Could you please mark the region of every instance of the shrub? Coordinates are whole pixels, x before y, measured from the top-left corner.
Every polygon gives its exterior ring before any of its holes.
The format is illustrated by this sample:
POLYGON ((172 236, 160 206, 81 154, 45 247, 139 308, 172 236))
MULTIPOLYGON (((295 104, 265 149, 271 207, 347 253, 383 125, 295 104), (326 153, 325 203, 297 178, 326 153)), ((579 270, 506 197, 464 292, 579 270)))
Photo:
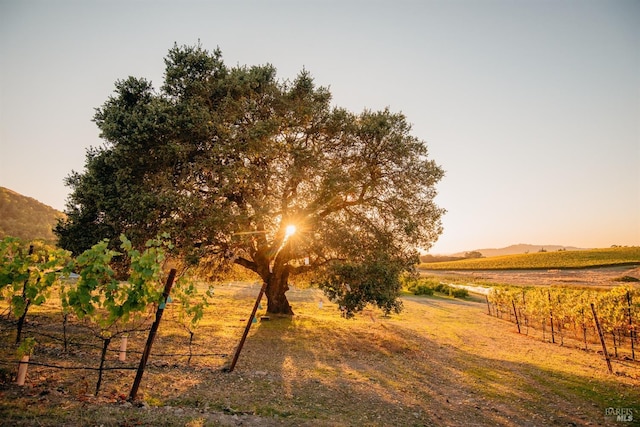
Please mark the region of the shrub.
POLYGON ((435 291, 440 293, 449 294, 450 286, 444 283, 437 283, 434 287, 434 289, 435 291))
POLYGON ((468 297, 469 294, 467 289, 459 288, 449 287, 449 295, 454 297, 455 298, 464 298, 468 297))
POLYGON ((452 287, 433 278, 405 278, 404 283, 408 290, 415 295, 432 295, 436 292, 456 298, 463 298, 468 297, 469 293, 466 289, 452 287))
POLYGON ((411 287, 410 290, 414 295, 433 295, 434 293, 434 289, 424 284, 418 284, 411 287))
POLYGON ((640 282, 640 279, 630 276, 624 276, 617 278, 613 279, 613 281, 620 282, 640 282))

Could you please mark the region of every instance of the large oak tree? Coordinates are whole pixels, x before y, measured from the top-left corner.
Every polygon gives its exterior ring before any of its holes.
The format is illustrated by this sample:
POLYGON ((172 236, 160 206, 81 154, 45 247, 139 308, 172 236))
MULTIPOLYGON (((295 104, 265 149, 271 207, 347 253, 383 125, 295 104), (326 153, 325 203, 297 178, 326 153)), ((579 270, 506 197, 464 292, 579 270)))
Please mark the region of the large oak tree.
POLYGON ((315 271, 315 281, 342 307, 347 317, 372 302, 387 312, 400 309, 398 273, 411 268, 417 260, 417 248, 429 248, 440 233, 443 210, 434 204, 435 186, 444 173, 429 157, 425 143, 410 134, 411 128, 404 115, 386 110, 354 113, 332 106, 330 90, 316 86, 305 69, 292 81, 279 81, 272 65, 226 67, 219 50, 210 53, 199 46, 175 46, 168 53, 163 87, 157 92, 147 80, 133 77, 117 82, 115 92, 94 115, 105 145, 88 150, 84 172, 73 172, 66 180, 72 191, 67 204, 67 219, 56 228, 62 246, 78 253, 99 240, 125 234, 138 245, 162 231, 170 231, 185 261, 221 266, 235 263, 255 272, 265 281, 269 313, 293 314, 286 296, 290 276, 315 271))

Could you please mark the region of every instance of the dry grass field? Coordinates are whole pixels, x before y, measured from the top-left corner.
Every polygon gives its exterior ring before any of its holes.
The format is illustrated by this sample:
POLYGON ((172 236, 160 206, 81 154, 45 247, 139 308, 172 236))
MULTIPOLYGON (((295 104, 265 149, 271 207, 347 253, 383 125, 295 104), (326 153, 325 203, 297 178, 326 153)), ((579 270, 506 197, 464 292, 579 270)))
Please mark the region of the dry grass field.
MULTIPOLYGON (((144 377, 137 404, 125 402, 136 372, 132 371, 107 371, 98 397, 92 396, 98 372, 86 370, 62 370, 36 365, 30 366, 26 385, 20 388, 11 381, 18 364, 1 364, 3 378, 0 382, 0 424, 16 426, 138 426, 142 425, 231 426, 424 426, 570 426, 627 425, 605 417, 606 408, 633 408, 635 420, 640 419, 640 362, 613 360, 614 375, 608 374, 602 355, 565 342, 565 346, 544 342, 535 333, 520 336, 511 323, 486 315, 486 306, 481 299, 454 300, 449 298, 405 296, 403 313, 386 317, 371 309, 351 320, 342 319, 337 309, 316 289, 293 289, 288 293, 296 314, 293 318, 278 318, 254 324, 234 372, 222 372, 237 344, 259 286, 238 283, 217 286, 215 299, 194 337, 193 357, 188 365, 186 356, 171 356, 188 353, 189 334, 173 320, 169 306, 144 377)), ((38 334, 61 335, 61 317, 52 303, 33 308, 26 334, 39 341, 31 361, 70 366, 98 366, 99 348, 75 345, 63 353, 61 343, 38 334)), ((15 360, 15 331, 7 321, 2 321, 0 360, 15 360)), ((126 362, 119 362, 117 351, 108 355, 107 367, 137 366, 139 355, 131 352, 126 362)), ((100 344, 76 326, 71 334, 77 344, 100 344)), ((130 336, 130 350, 141 350, 147 334, 141 333, 130 336)))

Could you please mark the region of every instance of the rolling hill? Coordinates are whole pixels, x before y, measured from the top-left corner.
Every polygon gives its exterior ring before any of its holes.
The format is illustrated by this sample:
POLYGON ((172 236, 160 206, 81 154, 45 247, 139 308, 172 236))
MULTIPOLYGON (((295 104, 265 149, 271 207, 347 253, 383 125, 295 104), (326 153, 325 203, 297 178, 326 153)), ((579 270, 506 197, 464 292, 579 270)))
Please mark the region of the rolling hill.
POLYGON ((4 187, 0 187, 0 239, 8 236, 17 237, 27 240, 42 239, 49 242, 53 242, 57 239, 52 230, 55 226, 58 219, 64 217, 63 213, 32 198, 20 194, 4 187))

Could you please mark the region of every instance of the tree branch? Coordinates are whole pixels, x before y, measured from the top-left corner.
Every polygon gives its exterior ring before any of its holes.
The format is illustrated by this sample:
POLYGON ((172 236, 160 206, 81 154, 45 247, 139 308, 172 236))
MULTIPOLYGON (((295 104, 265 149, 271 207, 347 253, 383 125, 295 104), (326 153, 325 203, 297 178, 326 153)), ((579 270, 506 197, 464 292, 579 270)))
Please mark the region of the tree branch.
POLYGON ((374 199, 373 197, 365 198, 363 191, 357 199, 351 201, 347 200, 343 200, 342 202, 329 206, 316 214, 320 218, 324 218, 332 213, 340 211, 346 209, 350 207, 361 205, 369 202, 374 199))
POLYGON ((241 257, 239 257, 234 260, 234 263, 242 266, 248 269, 257 273, 257 264, 254 262, 241 257))
POLYGON ((303 265, 295 267, 289 266, 289 274, 294 275, 302 274, 308 272, 313 271, 323 266, 336 262, 342 261, 343 262, 348 260, 345 258, 331 258, 319 263, 312 264, 308 265, 303 265))

